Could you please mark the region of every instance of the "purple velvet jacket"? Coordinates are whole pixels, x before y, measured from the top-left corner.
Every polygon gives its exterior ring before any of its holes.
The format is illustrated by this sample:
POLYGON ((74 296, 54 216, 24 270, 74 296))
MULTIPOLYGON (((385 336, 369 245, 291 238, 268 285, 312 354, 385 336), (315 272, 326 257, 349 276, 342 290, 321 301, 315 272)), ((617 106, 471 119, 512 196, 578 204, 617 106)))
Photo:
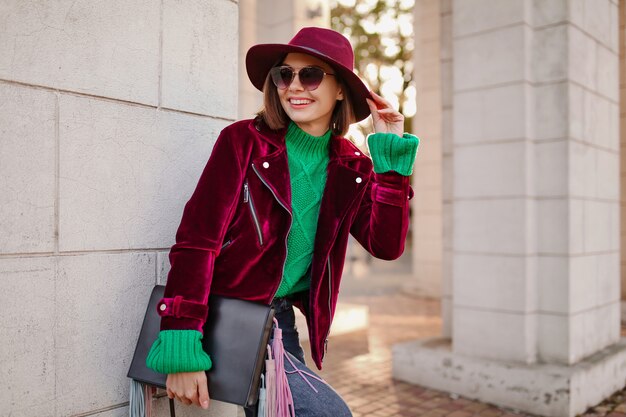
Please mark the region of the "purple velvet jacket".
MULTIPOLYGON (((221 132, 195 190, 186 205, 169 257, 171 265, 164 296, 158 305, 161 318, 161 330, 181 329, 202 331, 207 312, 208 297, 211 293, 270 304, 280 283, 286 258, 287 238, 291 225, 291 189, 285 138, 287 128, 273 132, 258 118, 233 123, 221 132)), ((327 179, 321 203, 310 274, 310 292, 295 303, 307 319, 312 358, 320 370, 337 300, 349 233, 375 257, 389 260, 396 259, 402 254, 409 223, 409 200, 414 196, 408 178, 393 171, 382 174, 374 174, 371 159, 360 153, 358 148, 345 138, 333 136, 330 141, 330 157, 327 169, 327 179)))

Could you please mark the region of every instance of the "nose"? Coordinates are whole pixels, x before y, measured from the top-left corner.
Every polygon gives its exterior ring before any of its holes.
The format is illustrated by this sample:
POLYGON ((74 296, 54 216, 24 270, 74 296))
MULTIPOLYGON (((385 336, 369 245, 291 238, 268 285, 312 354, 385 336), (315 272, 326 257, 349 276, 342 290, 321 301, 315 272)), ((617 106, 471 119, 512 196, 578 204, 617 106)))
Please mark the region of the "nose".
POLYGON ((299 74, 297 73, 295 73, 291 83, 289 87, 290 90, 295 91, 303 91, 304 89, 301 84, 299 78, 299 74))

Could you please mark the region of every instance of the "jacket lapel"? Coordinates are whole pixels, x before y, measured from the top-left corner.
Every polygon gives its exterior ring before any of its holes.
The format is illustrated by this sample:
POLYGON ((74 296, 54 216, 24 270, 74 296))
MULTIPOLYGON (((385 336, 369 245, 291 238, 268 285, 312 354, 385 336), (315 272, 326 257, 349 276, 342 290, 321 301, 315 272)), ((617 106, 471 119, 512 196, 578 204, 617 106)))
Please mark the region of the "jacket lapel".
POLYGON ((357 156, 355 152, 356 147, 343 138, 333 137, 331 141, 330 158, 327 170, 327 179, 321 203, 315 240, 314 252, 318 256, 327 253, 335 237, 340 225, 355 199, 361 194, 368 181, 368 171, 359 170, 363 164, 357 163, 364 156, 357 156))
POLYGON ((291 199, 291 191, 289 169, 286 149, 282 148, 264 157, 255 158, 252 163, 253 169, 259 177, 272 192, 281 205, 287 209, 290 213, 292 212, 291 199))
POLYGON ((277 131, 273 131, 267 128, 265 124, 258 122, 256 119, 250 126, 251 131, 263 138, 275 149, 272 152, 265 156, 255 158, 252 162, 254 170, 264 184, 268 187, 280 204, 292 213, 291 198, 291 190, 290 179, 285 137, 287 131, 286 127, 277 131))

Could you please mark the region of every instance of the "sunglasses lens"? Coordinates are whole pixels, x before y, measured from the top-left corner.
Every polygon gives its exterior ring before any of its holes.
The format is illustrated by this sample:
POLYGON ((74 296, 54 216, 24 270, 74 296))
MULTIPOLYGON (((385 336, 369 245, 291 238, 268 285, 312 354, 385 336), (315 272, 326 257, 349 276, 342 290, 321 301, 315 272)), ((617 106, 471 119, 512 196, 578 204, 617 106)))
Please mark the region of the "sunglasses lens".
MULTIPOLYGON (((321 83, 324 76, 324 72, 321 68, 313 67, 305 67, 300 69, 298 73, 299 80, 303 88, 308 91, 316 89, 321 83)), ((270 70, 270 74, 274 83, 278 89, 287 89, 295 77, 294 74, 294 70, 288 66, 283 66, 279 67, 275 67, 270 70)))
POLYGON ((270 70, 270 74, 274 83, 276 87, 282 89, 286 89, 290 85, 292 80, 294 76, 294 71, 289 67, 282 66, 284 67, 275 67, 270 70))
POLYGON ((315 67, 305 67, 300 70, 299 74, 299 78, 302 85, 305 90, 314 90, 319 86, 322 81, 324 76, 324 72, 322 69, 315 67))

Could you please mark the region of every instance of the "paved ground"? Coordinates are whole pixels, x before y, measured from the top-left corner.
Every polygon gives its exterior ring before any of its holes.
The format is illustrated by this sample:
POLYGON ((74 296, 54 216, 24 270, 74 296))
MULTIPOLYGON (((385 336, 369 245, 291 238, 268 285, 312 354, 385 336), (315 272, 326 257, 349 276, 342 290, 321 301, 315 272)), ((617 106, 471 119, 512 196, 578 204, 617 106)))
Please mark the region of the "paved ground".
MULTIPOLYGON (((377 289, 375 294, 342 296, 342 301, 366 304, 370 307, 370 330, 330 338, 325 368, 320 374, 344 397, 356 417, 406 417, 410 416, 443 417, 497 416, 506 417, 531 415, 466 399, 446 393, 392 380, 391 375, 391 346, 396 343, 413 339, 440 335, 441 321, 439 314, 439 301, 395 291, 381 291, 377 289)), ((610 399, 588 410, 583 416, 626 417, 626 391, 619 391, 610 399)), ((311 361, 308 356, 306 361, 311 365, 311 361)), ((305 353, 310 348, 306 344, 305 353)))

